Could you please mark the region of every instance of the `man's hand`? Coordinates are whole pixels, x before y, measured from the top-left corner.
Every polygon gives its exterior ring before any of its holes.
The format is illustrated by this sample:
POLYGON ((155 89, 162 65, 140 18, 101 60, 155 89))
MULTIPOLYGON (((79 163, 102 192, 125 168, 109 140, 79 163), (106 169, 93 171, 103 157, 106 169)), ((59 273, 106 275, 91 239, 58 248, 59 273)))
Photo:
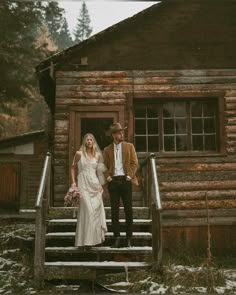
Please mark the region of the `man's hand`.
POLYGON ((111 182, 112 181, 112 177, 110 176, 108 176, 106 180, 108 181, 106 182, 111 182))
POLYGON ((127 181, 131 181, 131 177, 128 175, 127 174, 126 179, 127 181))

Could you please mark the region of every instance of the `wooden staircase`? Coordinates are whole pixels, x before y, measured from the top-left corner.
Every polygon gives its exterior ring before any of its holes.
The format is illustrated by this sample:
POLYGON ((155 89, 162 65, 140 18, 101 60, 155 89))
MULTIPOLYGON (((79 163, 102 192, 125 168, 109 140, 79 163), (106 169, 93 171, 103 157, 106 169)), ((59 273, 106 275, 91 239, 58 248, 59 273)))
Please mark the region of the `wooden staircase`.
POLYGON ((110 247, 114 240, 113 234, 111 230, 111 208, 105 207, 108 230, 105 237, 105 241, 102 245, 83 250, 74 246, 75 235, 77 218, 73 218, 75 208, 59 207, 50 207, 51 183, 51 154, 47 153, 43 169, 37 197, 35 205, 36 213, 35 236, 34 271, 34 276, 35 284, 39 289, 43 284, 45 280, 58 280, 89 279, 95 281, 97 275, 113 272, 126 272, 135 269, 144 268, 152 265, 153 270, 159 267, 162 259, 162 236, 161 203, 155 165, 155 155, 150 155, 143 166, 144 168, 144 195, 138 198, 139 193, 134 193, 133 222, 133 226, 132 247, 125 247, 125 219, 124 209, 120 207, 121 239, 121 248, 112 248, 110 247), (139 202, 147 204, 147 206, 138 206, 139 202))
MULTIPOLYGON (((77 218, 73 218, 73 208, 55 207, 50 208, 47 223, 46 244, 45 251, 44 276, 45 280, 62 279, 68 280, 73 279, 89 279, 95 280, 98 274, 116 272, 123 272, 134 269, 147 267, 151 261, 152 249, 152 239, 151 228, 150 209, 146 207, 133 207, 134 222, 133 227, 132 247, 111 248, 110 246, 114 241, 113 234, 111 231, 111 211, 109 207, 105 207, 108 230, 105 241, 102 245, 92 247, 88 250, 82 250, 78 247, 74 247, 74 242, 77 218)), ((124 247, 125 237, 125 226, 124 211, 122 207, 120 210, 121 233, 121 237, 124 247)))

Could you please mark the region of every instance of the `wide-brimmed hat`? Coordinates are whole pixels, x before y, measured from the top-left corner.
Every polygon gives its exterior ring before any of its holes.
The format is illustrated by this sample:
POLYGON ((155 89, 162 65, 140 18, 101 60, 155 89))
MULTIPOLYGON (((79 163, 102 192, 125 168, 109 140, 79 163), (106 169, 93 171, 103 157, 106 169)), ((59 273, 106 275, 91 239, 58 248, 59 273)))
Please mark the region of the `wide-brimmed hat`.
POLYGON ((123 131, 128 128, 126 127, 123 128, 120 123, 113 123, 110 127, 108 131, 108 134, 112 134, 120 131, 123 131))

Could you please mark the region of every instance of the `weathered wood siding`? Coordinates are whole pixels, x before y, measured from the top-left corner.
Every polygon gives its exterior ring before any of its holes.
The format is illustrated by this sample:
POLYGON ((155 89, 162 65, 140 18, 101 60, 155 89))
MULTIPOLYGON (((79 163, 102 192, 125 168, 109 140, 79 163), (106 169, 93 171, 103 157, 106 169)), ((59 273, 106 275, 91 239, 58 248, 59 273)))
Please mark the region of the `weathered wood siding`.
POLYGON ((205 207, 204 192, 208 191, 210 208, 234 208, 236 204, 236 175, 235 171, 236 161, 236 70, 209 70, 143 71, 60 71, 56 72, 56 101, 55 124, 55 151, 54 180, 55 188, 54 205, 61 205, 65 193, 68 187, 69 175, 69 157, 68 152, 70 120, 69 116, 70 106, 125 105, 125 122, 132 131, 132 118, 130 118, 130 112, 129 98, 161 97, 161 95, 171 97, 185 97, 204 93, 219 92, 224 96, 224 122, 223 130, 226 140, 224 144, 226 153, 222 155, 212 157, 176 157, 166 158, 158 157, 157 162, 157 169, 159 176, 164 208, 169 209, 201 209, 205 207))

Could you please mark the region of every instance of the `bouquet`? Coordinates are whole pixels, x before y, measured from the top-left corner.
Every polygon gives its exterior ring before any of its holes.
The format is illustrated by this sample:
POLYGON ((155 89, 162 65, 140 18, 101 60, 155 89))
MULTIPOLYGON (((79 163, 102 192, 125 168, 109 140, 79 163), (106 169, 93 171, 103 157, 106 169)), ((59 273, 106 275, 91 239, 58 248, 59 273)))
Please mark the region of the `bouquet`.
POLYGON ((66 194, 64 198, 64 206, 77 207, 79 206, 79 201, 81 197, 81 194, 78 188, 79 187, 73 186, 71 186, 66 194))

